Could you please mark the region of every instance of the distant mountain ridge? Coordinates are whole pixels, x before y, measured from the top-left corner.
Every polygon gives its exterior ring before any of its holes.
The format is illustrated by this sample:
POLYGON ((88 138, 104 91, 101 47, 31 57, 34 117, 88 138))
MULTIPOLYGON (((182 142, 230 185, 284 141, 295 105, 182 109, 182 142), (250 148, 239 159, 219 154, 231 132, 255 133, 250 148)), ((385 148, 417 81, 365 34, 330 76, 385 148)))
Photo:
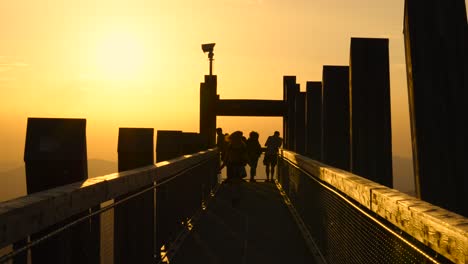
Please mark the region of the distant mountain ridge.
MULTIPOLYGON (((25 169, 24 165, 19 167, 12 169, 0 172, 0 201, 3 201, 16 198, 21 196, 26 195, 26 180, 25 169)), ((91 178, 117 172, 117 162, 110 161, 98 159, 89 159, 88 162, 88 177, 91 178)))
MULTIPOLYGON (((26 195, 26 187, 25 170, 24 165, 13 169, 0 172, 0 201, 3 201, 26 195)), ((394 188, 402 192, 412 195, 414 195, 414 185, 413 166, 411 158, 393 156, 393 163, 394 188)), ((98 159, 90 159, 88 162, 88 177, 91 178, 117 172, 118 169, 117 162, 98 159)), ((263 170, 263 166, 259 166, 257 170, 263 170)))

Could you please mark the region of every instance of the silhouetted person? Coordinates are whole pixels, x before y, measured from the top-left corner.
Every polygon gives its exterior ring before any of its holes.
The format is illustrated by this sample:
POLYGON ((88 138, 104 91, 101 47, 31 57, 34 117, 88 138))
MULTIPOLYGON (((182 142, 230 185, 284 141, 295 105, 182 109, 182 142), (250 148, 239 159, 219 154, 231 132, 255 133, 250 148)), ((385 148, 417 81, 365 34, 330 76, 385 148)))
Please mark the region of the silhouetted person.
POLYGON ((242 178, 247 177, 245 167, 248 161, 248 157, 246 144, 243 142, 242 137, 243 136, 241 131, 236 131, 231 134, 229 138, 229 143, 226 148, 226 154, 220 169, 227 167, 227 178, 226 182, 231 190, 232 192, 232 206, 237 207, 240 202, 240 190, 239 185, 243 182, 242 178))
POLYGON ((220 154, 221 160, 224 160, 226 146, 227 144, 225 137, 225 136, 223 133, 222 128, 217 128, 216 131, 217 136, 217 140, 216 145, 220 154))
POLYGON ((259 139, 259 135, 257 132, 254 131, 250 132, 249 137, 246 142, 248 155, 248 162, 250 169, 250 181, 254 182, 255 180, 257 164, 258 164, 258 160, 262 152, 262 149, 258 139, 259 139))
POLYGON ((228 180, 231 179, 240 179, 246 177, 245 166, 248 161, 248 157, 246 144, 242 140, 242 131, 236 131, 229 136, 229 143, 227 144, 226 151, 221 169, 227 166, 227 176, 228 180))
POLYGON ((275 171, 275 167, 277 163, 277 155, 279 147, 282 145, 282 138, 279 137, 280 133, 277 131, 275 131, 273 136, 269 136, 265 144, 266 147, 265 154, 263 162, 266 167, 266 173, 267 181, 273 180, 274 173, 275 171))

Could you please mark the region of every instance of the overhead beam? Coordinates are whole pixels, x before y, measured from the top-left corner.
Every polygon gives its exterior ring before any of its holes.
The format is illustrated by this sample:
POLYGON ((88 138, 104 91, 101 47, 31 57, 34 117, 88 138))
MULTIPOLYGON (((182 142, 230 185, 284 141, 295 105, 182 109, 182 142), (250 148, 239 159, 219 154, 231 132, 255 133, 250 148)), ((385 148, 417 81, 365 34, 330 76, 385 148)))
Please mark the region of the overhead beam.
POLYGON ((277 116, 282 117, 284 114, 285 105, 283 100, 230 100, 223 99, 225 100, 218 100, 216 107, 216 115, 219 116, 277 116))

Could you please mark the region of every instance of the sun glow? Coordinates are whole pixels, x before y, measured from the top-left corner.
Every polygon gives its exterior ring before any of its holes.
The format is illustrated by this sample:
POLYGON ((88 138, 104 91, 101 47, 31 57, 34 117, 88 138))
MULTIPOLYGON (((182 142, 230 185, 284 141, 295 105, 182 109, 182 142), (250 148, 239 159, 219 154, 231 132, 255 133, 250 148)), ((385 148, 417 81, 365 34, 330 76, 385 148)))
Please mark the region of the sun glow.
POLYGON ((133 80, 142 77, 146 65, 145 54, 146 49, 143 41, 136 36, 128 33, 120 32, 114 32, 103 36, 99 41, 98 40, 95 58, 96 58, 96 71, 101 78, 108 80, 133 80))

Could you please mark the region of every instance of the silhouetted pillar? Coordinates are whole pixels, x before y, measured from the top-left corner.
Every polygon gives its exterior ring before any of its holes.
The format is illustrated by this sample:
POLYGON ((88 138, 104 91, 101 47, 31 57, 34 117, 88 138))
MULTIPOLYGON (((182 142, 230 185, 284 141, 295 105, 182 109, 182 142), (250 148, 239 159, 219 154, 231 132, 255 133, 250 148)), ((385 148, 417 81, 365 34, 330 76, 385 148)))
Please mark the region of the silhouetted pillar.
POLYGON ((304 92, 298 92, 296 96, 295 103, 295 114, 296 118, 295 129, 296 134, 295 137, 295 151, 301 155, 305 155, 305 148, 306 150, 305 141, 305 131, 306 133, 305 124, 305 109, 306 93, 304 92))
POLYGON ((393 184, 392 175, 392 149, 390 100, 389 55, 388 39, 351 38, 350 61, 350 94, 351 118, 350 122, 351 132, 351 171, 355 174, 392 188, 393 184))
POLYGON ((350 129, 349 124, 350 115, 349 100, 349 66, 323 66, 323 102, 323 129, 322 136, 323 140, 322 153, 322 160, 325 164, 345 170, 349 171, 350 155, 350 137, 349 133, 350 129))
POLYGON ((203 150, 203 148, 202 139, 199 133, 191 132, 185 132, 181 133, 181 138, 180 142, 181 146, 181 151, 183 155, 196 153, 202 150, 203 150))
POLYGON ((205 75, 205 82, 201 83, 200 90, 200 133, 205 143, 205 148, 211 148, 215 146, 216 142, 216 105, 218 100, 217 89, 217 75, 205 75))
POLYGON ((299 86, 296 82, 296 76, 283 76, 283 94, 286 106, 286 111, 285 116, 283 119, 284 148, 290 150, 295 151, 295 122, 296 118, 295 113, 295 102, 296 94, 299 93, 299 86))
POLYGON ((465 4, 465 0, 430 0, 424 1, 406 0, 404 26, 406 59, 414 166, 417 194, 421 199, 468 217, 468 181, 466 164, 468 159, 468 117, 467 112, 468 90, 468 30, 465 4))
MULTIPOLYGON (((116 198, 115 202, 128 199, 114 208, 114 263, 153 263, 154 245, 154 190, 147 191, 129 199, 128 197, 154 186, 151 184, 128 194, 116 198)), ((154 142, 154 130, 151 128, 119 128, 118 147, 118 171, 120 172, 154 164, 154 154, 153 150, 154 142)))
POLYGON ((182 131, 159 130, 157 131, 156 148, 156 161, 159 162, 172 159, 183 155, 182 152, 181 140, 182 136, 182 131))
POLYGON ((306 87, 306 155, 311 158, 316 160, 321 161, 322 132, 322 82, 307 82, 306 87))
MULTIPOLYGON (((34 193, 69 184, 87 179, 86 120, 82 119, 36 118, 28 118, 24 158, 26 169, 27 190, 28 194, 34 193)), ((33 263, 99 263, 99 220, 96 216, 63 231, 31 248, 31 258, 33 263)), ((90 213, 91 208, 84 212, 35 234, 31 235, 31 240, 36 240, 66 224, 90 213)), ((20 259, 14 263, 20 263, 20 259)))

